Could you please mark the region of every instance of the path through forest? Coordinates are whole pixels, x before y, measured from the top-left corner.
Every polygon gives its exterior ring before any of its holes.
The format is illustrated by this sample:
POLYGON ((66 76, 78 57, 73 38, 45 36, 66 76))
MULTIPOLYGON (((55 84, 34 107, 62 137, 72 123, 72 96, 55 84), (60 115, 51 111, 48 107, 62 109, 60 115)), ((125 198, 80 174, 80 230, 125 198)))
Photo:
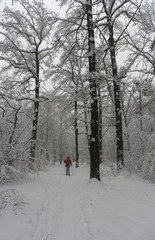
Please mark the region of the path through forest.
POLYGON ((1 191, 7 189, 15 189, 22 195, 24 200, 22 207, 13 209, 11 205, 1 211, 0 220, 0 240, 155 240, 155 230, 154 226, 155 220, 155 187, 154 185, 134 177, 126 177, 122 176, 116 177, 104 177, 104 181, 100 184, 97 180, 89 181, 89 166, 85 165, 77 169, 73 168, 73 176, 67 177, 65 176, 63 167, 58 166, 52 167, 36 176, 30 181, 26 181, 19 184, 12 184, 5 186, 1 186, 1 191))

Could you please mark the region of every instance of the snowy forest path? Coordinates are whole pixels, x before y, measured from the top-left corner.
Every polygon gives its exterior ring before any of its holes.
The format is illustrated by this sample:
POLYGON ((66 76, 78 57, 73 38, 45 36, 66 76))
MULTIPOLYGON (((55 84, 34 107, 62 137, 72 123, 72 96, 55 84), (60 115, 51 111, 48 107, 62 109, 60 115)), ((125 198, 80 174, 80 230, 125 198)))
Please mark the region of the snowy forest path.
MULTIPOLYGON (((36 197, 40 198, 41 203, 38 208, 36 212, 28 219, 27 224, 31 225, 30 231, 23 235, 20 234, 16 240, 82 240, 94 240, 90 230, 89 223, 84 214, 83 209, 83 195, 85 191, 86 187, 83 183, 87 184, 88 180, 84 173, 82 178, 78 174, 78 169, 71 169, 74 171, 74 175, 69 176, 65 177, 65 172, 63 168, 59 166, 55 166, 49 169, 49 173, 47 174, 41 173, 45 178, 41 180, 41 185, 42 189, 38 189, 38 186, 34 187, 36 197)), ((25 229, 29 228, 26 225, 25 229)))
POLYGON ((65 177, 65 168, 58 164, 48 168, 44 171, 40 171, 37 175, 33 175, 30 180, 25 180, 21 182, 12 183, 7 185, 0 186, 0 191, 3 192, 8 189, 16 190, 20 194, 14 203, 18 207, 15 209, 12 204, 0 211, 0 240, 110 240, 155 240, 155 230, 154 226, 155 220, 155 206, 154 202, 155 198, 155 185, 144 181, 136 177, 119 176, 115 177, 111 176, 104 176, 101 183, 95 179, 89 180, 89 167, 86 163, 77 168, 73 167, 73 175, 65 177))
POLYGON ((65 180, 62 176, 63 181, 62 186, 63 186, 62 197, 61 212, 59 216, 60 216, 59 230, 59 235, 58 239, 61 240, 81 240, 79 239, 86 240, 93 240, 93 237, 90 230, 88 221, 85 217, 83 210, 83 201, 82 197, 84 193, 85 189, 82 188, 83 184, 78 184, 76 183, 84 180, 80 179, 78 175, 76 176, 71 177, 65 177, 65 180))

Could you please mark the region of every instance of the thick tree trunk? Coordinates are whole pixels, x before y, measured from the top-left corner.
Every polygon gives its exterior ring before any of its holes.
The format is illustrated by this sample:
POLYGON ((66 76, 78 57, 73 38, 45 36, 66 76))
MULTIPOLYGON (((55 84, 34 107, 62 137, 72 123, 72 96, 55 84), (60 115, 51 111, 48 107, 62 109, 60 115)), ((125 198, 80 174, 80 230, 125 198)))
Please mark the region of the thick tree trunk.
POLYGON ((100 165, 103 161, 102 160, 103 151, 102 146, 102 101, 101 97, 100 88, 98 88, 99 100, 99 159, 100 165))
MULTIPOLYGON (((75 156, 76 163, 76 167, 79 167, 79 153, 78 138, 78 126, 77 111, 77 100, 75 100, 75 126, 74 124, 75 128, 75 150, 76 158, 75 156)), ((77 96, 77 91, 74 93, 76 93, 75 96, 77 96)))
POLYGON ((37 131, 38 125, 39 109, 39 92, 40 88, 39 75, 39 66, 38 51, 38 47, 36 47, 36 70, 35 87, 35 94, 34 109, 34 113, 32 127, 31 144, 30 148, 30 152, 29 165, 30 169, 33 169, 34 167, 35 155, 36 147, 37 131))
POLYGON ((92 0, 87 0, 86 6, 87 12, 87 19, 88 35, 89 55, 89 72, 90 74, 89 79, 90 85, 91 105, 91 125, 90 144, 90 178, 95 178, 99 180, 100 180, 99 161, 99 145, 98 128, 99 130, 98 124, 99 126, 98 119, 98 97, 97 93, 96 74, 96 61, 94 34, 94 30, 92 14, 92 0))
POLYGON ((110 35, 109 39, 110 57, 111 55, 112 71, 113 80, 114 92, 115 109, 116 127, 116 138, 117 156, 117 163, 118 171, 124 167, 124 163, 123 144, 123 139, 122 120, 121 106, 120 95, 120 85, 117 72, 117 67, 115 51, 115 44, 113 34, 113 26, 109 24, 108 26, 109 30, 109 35, 110 35))
MULTIPOLYGON (((39 87, 36 87, 35 92, 35 96, 37 100, 38 97, 38 101, 35 101, 34 104, 34 115, 32 127, 32 134, 31 139, 30 154, 29 165, 30 169, 33 169, 34 167, 35 155, 36 147, 37 131, 38 124, 39 108, 39 87)), ((37 79, 36 82, 38 82, 37 79)))
POLYGON ((142 94, 141 85, 140 88, 138 92, 139 92, 139 112, 140 120, 139 118, 140 124, 140 129, 142 132, 143 128, 142 115, 142 94))
POLYGON ((49 101, 47 104, 47 119, 46 134, 46 151, 45 158, 48 163, 49 160, 49 150, 48 152, 49 146, 49 101))

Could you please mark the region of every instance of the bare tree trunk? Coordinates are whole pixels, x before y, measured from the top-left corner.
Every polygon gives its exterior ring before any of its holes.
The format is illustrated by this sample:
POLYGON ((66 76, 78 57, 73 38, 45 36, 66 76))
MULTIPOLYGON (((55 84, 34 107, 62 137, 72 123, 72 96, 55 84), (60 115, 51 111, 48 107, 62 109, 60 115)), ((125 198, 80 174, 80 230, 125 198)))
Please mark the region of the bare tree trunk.
POLYGON ((52 137, 53 151, 53 165, 55 165, 56 161, 56 139, 54 138, 56 138, 54 130, 54 124, 52 119, 51 118, 52 131, 53 135, 52 133, 52 137))
POLYGON ((46 151, 45 155, 45 158, 48 163, 49 161, 49 149, 48 151, 49 147, 49 101, 47 104, 47 118, 46 133, 46 146, 45 153, 46 151))
POLYGON ((92 12, 92 0, 88 0, 86 3, 87 15, 88 39, 89 51, 89 72, 90 74, 89 79, 90 85, 91 105, 91 125, 90 144, 90 178, 95 178, 99 180, 100 180, 99 161, 99 145, 98 128, 99 130, 98 123, 98 101, 97 96, 98 98, 97 92, 96 75, 95 77, 96 69, 96 58, 95 49, 94 30, 92 12))
POLYGON ((118 171, 124 167, 124 163, 123 144, 123 140, 122 121, 121 105, 120 96, 120 85, 117 72, 117 67, 115 51, 115 43, 113 33, 113 26, 109 24, 108 26, 109 32, 109 44, 110 52, 112 67, 112 73, 113 79, 114 93, 115 109, 116 127, 116 138, 117 156, 117 165, 118 171))
POLYGON ((140 129, 142 132, 143 128, 142 115, 142 94, 141 85, 139 91, 138 89, 139 95, 139 112, 140 120, 139 118, 140 124, 140 129))
POLYGON ((39 77, 39 66, 38 51, 38 47, 36 47, 36 70, 35 87, 35 94, 34 109, 34 113, 32 127, 31 144, 30 148, 30 152, 29 165, 30 169, 33 169, 34 167, 35 155, 36 147, 37 131, 38 125, 39 109, 39 92, 40 88, 39 77))
POLYGON ((53 140, 53 165, 55 165, 56 161, 56 144, 54 138, 53 140))
MULTIPOLYGON (((29 165, 30 169, 33 169, 34 167, 35 154, 36 148, 37 131, 38 123, 39 107, 39 101, 35 101, 34 106, 34 117, 32 127, 31 143, 30 150, 30 157, 29 161, 30 159, 29 165)), ((38 95, 38 87, 36 87, 36 95, 38 95)))
MULTIPOLYGON (((75 157, 76 163, 76 167, 79 167, 79 153, 78 138, 78 125, 77 112, 78 108, 77 110, 77 98, 75 101, 75 126, 74 124, 75 128, 75 147, 76 159, 75 157)), ((75 97, 77 97, 77 89, 75 92, 75 97)))
POLYGON ((61 118, 60 122, 61 120, 60 125, 60 153, 59 158, 60 160, 60 164, 62 164, 62 135, 63 137, 62 130, 62 116, 61 118))
POLYGON ((84 97, 84 115, 85 125, 86 135, 88 147, 89 153, 90 156, 90 143, 89 132, 88 123, 88 119, 87 106, 85 96, 84 97))
MULTIPOLYGON (((137 84, 137 85, 139 89, 138 88, 139 98, 139 118, 140 130, 141 134, 143 130, 143 121, 142 119, 143 115, 143 107, 142 96, 143 98, 142 93, 142 89, 140 84, 137 84)), ((144 152, 144 147, 143 143, 142 136, 140 136, 141 148, 142 154, 144 154, 145 150, 144 152)))
POLYGON ((13 125, 13 129, 9 139, 9 144, 11 147, 13 140, 14 134, 16 129, 18 118, 18 113, 21 108, 21 105, 17 110, 16 108, 14 121, 13 125))
POLYGON ((102 146, 102 101, 101 97, 100 88, 98 88, 99 102, 99 159, 100 165, 103 161, 102 160, 102 155, 103 151, 102 146))
POLYGON ((13 125, 13 129, 10 136, 9 141, 9 148, 7 152, 6 161, 10 167, 12 165, 14 161, 12 157, 11 158, 12 153, 11 153, 13 145, 15 145, 15 141, 13 144, 13 140, 17 125, 18 119, 18 115, 19 111, 21 108, 21 106, 19 106, 19 108, 15 110, 15 113, 13 125))

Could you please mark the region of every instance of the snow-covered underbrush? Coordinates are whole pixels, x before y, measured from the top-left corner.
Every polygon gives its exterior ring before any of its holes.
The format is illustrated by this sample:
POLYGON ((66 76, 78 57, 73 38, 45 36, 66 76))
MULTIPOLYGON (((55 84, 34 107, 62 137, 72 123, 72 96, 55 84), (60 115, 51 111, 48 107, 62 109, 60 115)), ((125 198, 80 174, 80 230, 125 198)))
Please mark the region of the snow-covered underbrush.
POLYGON ((4 166, 3 164, 0 168, 0 184, 2 184, 17 180, 22 179, 26 177, 27 173, 26 171, 22 171, 22 169, 18 169, 13 166, 10 166, 6 164, 4 166))
POLYGON ((7 189, 0 192, 0 210, 3 211, 8 210, 8 209, 14 212, 15 213, 19 213, 17 212, 21 211, 23 212, 28 205, 28 202, 26 200, 26 196, 22 194, 21 194, 15 189, 7 189))

